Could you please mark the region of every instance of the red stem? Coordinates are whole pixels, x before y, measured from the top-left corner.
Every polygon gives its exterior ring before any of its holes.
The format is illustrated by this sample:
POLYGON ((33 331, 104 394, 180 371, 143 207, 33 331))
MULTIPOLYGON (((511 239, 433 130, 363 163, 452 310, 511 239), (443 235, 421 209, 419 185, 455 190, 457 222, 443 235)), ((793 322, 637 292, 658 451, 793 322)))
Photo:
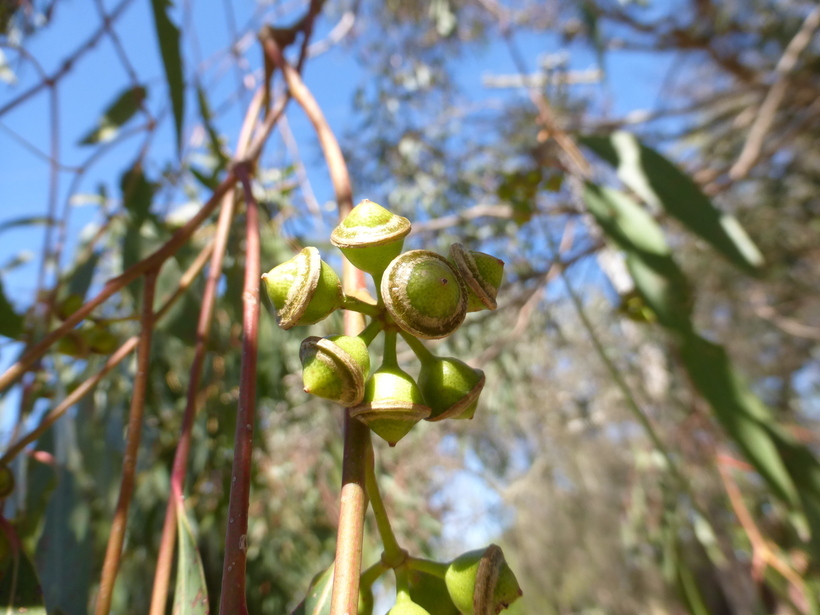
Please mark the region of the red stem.
POLYGON ((247 165, 238 164, 235 171, 243 186, 246 204, 246 261, 243 297, 243 340, 239 395, 235 434, 234 455, 228 513, 225 556, 223 566, 220 611, 220 615, 244 615, 248 613, 245 594, 248 514, 251 471, 253 428, 256 394, 256 377, 260 281, 261 275, 258 218, 258 206, 252 193, 247 165))
POLYGON ((127 523, 128 511, 134 487, 138 451, 140 442, 144 408, 150 365, 150 351, 154 320, 153 304, 157 270, 151 270, 146 274, 144 282, 141 329, 138 347, 137 366, 129 415, 126 447, 123 463, 120 491, 117 505, 115 511, 103 566, 99 593, 95 610, 95 615, 109 615, 114 587, 119 566, 127 523))

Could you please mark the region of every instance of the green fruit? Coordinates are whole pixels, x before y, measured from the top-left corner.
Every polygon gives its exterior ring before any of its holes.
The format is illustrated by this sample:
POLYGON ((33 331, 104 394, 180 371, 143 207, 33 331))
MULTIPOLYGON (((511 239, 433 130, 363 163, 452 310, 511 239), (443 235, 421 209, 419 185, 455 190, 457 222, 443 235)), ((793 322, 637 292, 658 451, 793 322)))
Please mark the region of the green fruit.
POLYGON ((450 598, 444 579, 415 570, 408 570, 407 574, 408 578, 410 596, 413 602, 424 608, 432 615, 459 615, 459 611, 450 598))
POLYGON ((366 199, 358 204, 333 231, 331 235, 331 243, 340 249, 345 256, 355 267, 373 275, 380 275, 391 261, 402 252, 404 237, 411 231, 411 225, 408 219, 394 214, 377 204, 366 199))
POLYGON ((382 365, 366 383, 363 401, 351 409, 350 414, 367 425, 377 434, 393 446, 412 429, 415 424, 430 414, 430 408, 425 405, 420 390, 411 376, 396 366, 382 365))
POLYGON ((301 344, 300 357, 303 367, 303 378, 304 390, 308 393, 337 402, 344 406, 353 406, 361 402, 364 394, 364 384, 370 372, 370 359, 367 346, 362 338, 339 335, 323 338, 313 336, 305 339, 301 344))
POLYGON ((464 283, 445 258, 433 252, 422 250, 414 250, 402 254, 391 262, 383 276, 380 289, 388 313, 403 330, 417 337, 435 339, 446 337, 458 329, 464 320, 467 310, 467 292, 464 283))
POLYGON ((438 421, 447 418, 470 419, 474 416, 480 395, 485 383, 485 377, 482 370, 473 368, 459 359, 448 357, 433 357, 432 359, 423 361, 418 380, 418 384, 426 403, 432 409, 428 421, 438 421))
POLYGON ((449 259, 465 282, 468 290, 468 311, 471 312, 486 309, 495 310, 497 306, 496 298, 503 276, 504 261, 484 253, 466 250, 462 244, 457 243, 452 245, 449 250, 449 259))
POLYGON ((318 250, 314 247, 306 247, 298 255, 274 268, 262 276, 268 296, 277 312, 277 322, 281 328, 288 329, 298 325, 308 325, 321 321, 342 305, 343 295, 340 280, 331 267, 322 261, 318 250))
POLYGON ((105 327, 100 325, 96 325, 91 328, 84 330, 81 333, 91 353, 107 355, 113 353, 117 348, 119 344, 119 339, 105 327))
POLYGON ((399 602, 391 608, 387 615, 431 615, 425 608, 411 601, 404 600, 399 602))
POLYGON ((76 358, 86 358, 89 353, 88 345, 81 332, 77 330, 72 330, 57 342, 55 349, 60 353, 76 358))
POLYGON ((473 551, 463 554, 451 562, 445 574, 445 582, 452 601, 463 615, 495 615, 513 603, 522 593, 514 574, 507 564, 500 548, 494 544, 485 549, 473 551))

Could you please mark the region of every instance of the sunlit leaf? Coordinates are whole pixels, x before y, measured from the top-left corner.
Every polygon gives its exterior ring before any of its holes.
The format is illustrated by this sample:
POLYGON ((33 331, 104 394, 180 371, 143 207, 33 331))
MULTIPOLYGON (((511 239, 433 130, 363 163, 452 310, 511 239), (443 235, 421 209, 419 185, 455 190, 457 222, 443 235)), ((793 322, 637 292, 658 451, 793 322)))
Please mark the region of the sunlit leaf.
POLYGON ((640 143, 632 134, 622 131, 617 131, 606 137, 591 136, 583 137, 580 141, 616 168, 619 178, 632 190, 652 206, 661 207, 670 215, 678 219, 694 233, 706 241, 733 263, 748 273, 757 274, 764 263, 761 253, 734 217, 719 211, 703 193, 691 178, 656 151, 640 143))
POLYGON ((99 120, 97 127, 93 129, 80 141, 80 145, 90 145, 110 141, 115 138, 121 127, 125 125, 139 110, 148 93, 144 86, 137 86, 128 89, 123 92, 108 106, 99 120))
POLYGON ((637 289, 646 303, 653 311, 662 325, 684 333, 691 329, 692 298, 688 282, 672 257, 662 231, 646 210, 624 193, 610 188, 604 188, 588 183, 584 190, 584 200, 588 209, 605 232, 626 254, 626 264, 637 289))
POLYGON ((165 71, 175 123, 178 150, 181 150, 182 134, 184 122, 184 82, 182 61, 180 45, 180 32, 178 28, 169 18, 168 11, 172 6, 171 0, 151 0, 156 32, 165 71))
POLYGON ((24 317, 16 313, 13 307, 6 297, 3 288, 2 280, 0 280, 0 335, 16 339, 23 332, 24 317))
POLYGON ((207 615, 209 611, 208 598, 203 566, 190 525, 188 521, 184 505, 180 500, 177 505, 178 539, 178 551, 176 585, 174 594, 173 615, 207 615))
POLYGON ((330 615, 331 598, 334 572, 334 567, 333 563, 330 567, 316 575, 311 582, 305 598, 299 606, 293 611, 291 615, 330 615))

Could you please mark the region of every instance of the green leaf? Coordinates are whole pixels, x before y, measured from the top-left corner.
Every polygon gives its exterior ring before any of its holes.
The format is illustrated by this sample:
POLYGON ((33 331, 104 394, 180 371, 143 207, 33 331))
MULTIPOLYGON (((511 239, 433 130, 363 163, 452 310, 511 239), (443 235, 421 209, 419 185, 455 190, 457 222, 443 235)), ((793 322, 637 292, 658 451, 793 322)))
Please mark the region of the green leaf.
POLYGON ((92 252, 88 258, 77 266, 69 278, 68 289, 68 293, 77 295, 84 300, 93 279, 93 275, 101 256, 101 252, 92 252))
POLYGON ((205 128, 208 135, 209 149, 219 162, 218 166, 214 171, 214 175, 220 171, 225 169, 229 161, 224 151, 218 134, 213 124, 213 116, 208 102, 206 93, 199 83, 197 85, 197 97, 200 114, 205 128))
POLYGON ((24 552, 20 540, 12 526, 4 519, 0 519, 0 609, 5 613, 26 613, 30 615, 46 615, 41 588, 34 565, 24 552))
POLYGON ((139 228, 148 216, 155 191, 155 185, 147 180, 143 172, 142 164, 138 161, 121 176, 120 184, 124 208, 130 213, 134 225, 139 228))
POLYGON ((331 598, 334 572, 334 565, 332 564, 329 568, 317 574, 312 580, 305 598, 296 608, 291 615, 330 615, 331 598))
POLYGON ((165 71, 175 122, 178 152, 181 152, 182 134, 184 122, 184 86, 182 60, 180 46, 180 29, 169 19, 168 10, 173 4, 168 0, 151 0, 156 32, 165 71))
MULTIPOLYGON (((680 355, 692 382, 703 397, 708 400, 719 422, 743 452, 746 458, 766 481, 777 496, 793 506, 799 502, 795 485, 779 452, 775 439, 787 442, 785 433, 780 432, 770 409, 757 398, 733 368, 723 347, 694 334, 685 337, 680 348, 680 355)), ((809 461, 816 465, 816 460, 809 454, 809 461)))
POLYGON ((28 217, 22 217, 7 221, 0 225, 0 232, 21 226, 38 225, 49 225, 50 221, 48 217, 42 216, 30 216, 28 217))
POLYGON ((98 122, 98 126, 90 131, 78 144, 83 145, 90 145, 110 141, 115 138, 120 128, 128 122, 139 110, 148 93, 144 86, 137 86, 123 91, 106 109, 103 115, 98 122))
POLYGON ((759 274, 764 262, 762 255, 735 218, 718 210, 691 179, 671 162, 656 151, 640 143, 632 134, 618 130, 607 137, 593 136, 581 137, 581 142, 606 161, 616 167, 619 178, 642 199, 652 206, 661 207, 670 215, 676 218, 694 233, 710 244, 730 261, 743 270, 754 275, 759 274))
POLYGON ((662 231, 645 209, 639 205, 627 195, 614 189, 604 188, 588 183, 585 187, 583 196, 588 209, 605 232, 626 254, 626 265, 642 298, 655 314, 661 324, 668 328, 684 333, 691 331, 692 295, 688 281, 672 257, 662 231))
POLYGON ((24 317, 16 313, 13 307, 4 294, 2 282, 0 279, 0 335, 15 339, 19 337, 23 331, 24 321, 24 317))
POLYGON ((203 566, 190 525, 188 521, 184 505, 181 501, 177 501, 177 508, 178 538, 179 536, 177 574, 172 615, 207 615, 209 611, 208 595, 203 566))

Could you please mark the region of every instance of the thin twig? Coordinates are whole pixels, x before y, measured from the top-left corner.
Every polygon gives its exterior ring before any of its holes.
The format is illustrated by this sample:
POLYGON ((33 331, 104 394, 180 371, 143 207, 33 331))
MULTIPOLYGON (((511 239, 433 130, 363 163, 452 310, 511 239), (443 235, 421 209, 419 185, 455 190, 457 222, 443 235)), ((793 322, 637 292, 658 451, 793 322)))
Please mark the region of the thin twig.
POLYGON ((247 165, 238 165, 235 172, 242 183, 246 206, 246 235, 245 276, 243 294, 243 335, 239 395, 236 421, 233 462, 222 578, 220 615, 244 615, 248 613, 245 594, 248 514, 251 472, 253 431, 256 397, 256 371, 258 347, 259 293, 261 275, 260 260, 258 205, 253 195, 247 165))
MULTIPOLYGON (((152 592, 150 615, 161 615, 165 612, 177 527, 177 509, 182 502, 194 421, 198 407, 197 401, 210 331, 218 283, 222 275, 223 261, 234 215, 235 190, 231 189, 224 196, 217 225, 210 265, 197 326, 196 343, 189 377, 186 404, 183 416, 180 437, 176 448, 171 477, 170 491, 161 538, 152 592)), ((261 88, 254 97, 247 111, 240 134, 237 158, 242 158, 254 124, 258 116, 263 94, 261 88)))
POLYGON ((126 446, 123 464, 119 497, 113 519, 101 575, 101 582, 95 610, 95 615, 106 615, 110 613, 112 597, 120 562, 127 523, 128 513, 134 486, 137 460, 142 428, 143 416, 150 366, 151 341, 154 325, 154 294, 158 270, 152 269, 147 272, 144 279, 141 329, 137 354, 137 368, 134 380, 129 417, 126 446))
POLYGON ((787 46, 775 69, 777 76, 759 109, 738 159, 729 171, 729 176, 733 181, 745 177, 759 160, 765 138, 773 124, 779 107, 788 89, 789 75, 794 68, 800 55, 812 40, 815 31, 820 25, 820 7, 816 7, 806 18, 798 32, 787 46))
POLYGON ((109 280, 97 295, 66 319, 62 324, 29 350, 0 376, 0 392, 4 391, 13 383, 56 342, 67 334, 106 300, 114 294, 150 270, 157 268, 180 249, 184 245, 197 229, 210 215, 219 203, 222 196, 232 186, 235 178, 232 170, 215 190, 210 198, 196 214, 161 247, 149 256, 135 264, 120 275, 109 280))

